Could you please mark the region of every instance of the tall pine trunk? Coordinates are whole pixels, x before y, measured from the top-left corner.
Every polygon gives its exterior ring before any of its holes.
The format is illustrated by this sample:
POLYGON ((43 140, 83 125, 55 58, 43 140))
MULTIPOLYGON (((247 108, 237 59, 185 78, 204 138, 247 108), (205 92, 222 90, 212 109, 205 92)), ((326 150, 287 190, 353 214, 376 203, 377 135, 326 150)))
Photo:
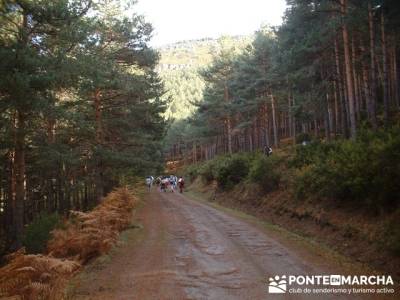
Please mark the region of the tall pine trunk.
MULTIPOLYGON (((231 154, 232 154, 232 131, 231 116, 228 115, 226 121, 227 132, 228 144, 228 153, 231 154)), ((225 83, 224 90, 224 100, 227 102, 229 102, 229 93, 227 83, 225 83)))
POLYGON ((369 30, 370 52, 370 93, 369 102, 367 102, 367 106, 368 116, 373 128, 375 129, 377 128, 376 109, 376 79, 375 56, 375 45, 374 24, 372 6, 371 1, 369 1, 368 6, 368 14, 369 30))
POLYGON ((382 10, 381 15, 381 39, 382 55, 382 59, 383 81, 382 83, 383 87, 383 93, 384 115, 384 120, 385 124, 387 124, 389 116, 389 97, 388 78, 388 74, 387 53, 386 37, 385 30, 385 20, 384 15, 382 10))
POLYGON ((16 133, 15 156, 15 162, 14 166, 15 174, 15 208, 13 212, 13 216, 15 232, 15 239, 14 248, 17 249, 22 246, 22 240, 24 224, 24 212, 25 190, 25 123, 25 117, 21 111, 17 111, 16 133))
POLYGON ((336 85, 336 81, 333 81, 334 99, 334 105, 335 117, 334 128, 335 138, 338 133, 339 123, 339 111, 338 94, 336 85))
POLYGON ((343 83, 342 73, 341 69, 340 62, 339 48, 337 38, 335 38, 334 43, 335 60, 336 68, 337 81, 339 94, 339 100, 341 109, 340 112, 341 117, 340 118, 340 126, 342 135, 345 136, 347 135, 347 114, 345 97, 345 93, 343 83))
POLYGON ((393 82, 393 92, 395 104, 398 109, 400 108, 400 100, 399 93, 398 78, 397 59, 396 45, 393 46, 392 58, 392 62, 393 82))
POLYGON ((274 96, 272 92, 270 94, 271 99, 272 117, 273 126, 274 142, 274 146, 277 147, 278 147, 278 133, 276 119, 276 105, 274 96))
MULTIPOLYGON (((103 142, 102 118, 101 99, 100 90, 98 88, 94 94, 94 98, 95 120, 96 129, 95 136, 96 144, 99 149, 102 146, 103 142)), ((96 198, 96 202, 100 202, 104 195, 103 169, 102 163, 102 159, 98 149, 97 151, 95 176, 96 198)))
MULTIPOLYGON (((355 101, 353 80, 352 73, 351 65, 351 61, 349 45, 349 37, 347 25, 344 19, 342 25, 343 43, 345 60, 346 80, 347 89, 348 97, 349 117, 350 121, 350 138, 355 139, 357 133, 356 129, 355 106, 355 101)), ((340 0, 342 17, 345 18, 347 14, 347 0, 340 0)))
POLYGON ((354 93, 354 105, 356 117, 357 120, 361 119, 360 118, 360 100, 361 102, 358 92, 358 85, 356 67, 356 52, 355 39, 353 36, 351 44, 351 51, 352 55, 351 59, 352 67, 351 66, 353 79, 354 93))

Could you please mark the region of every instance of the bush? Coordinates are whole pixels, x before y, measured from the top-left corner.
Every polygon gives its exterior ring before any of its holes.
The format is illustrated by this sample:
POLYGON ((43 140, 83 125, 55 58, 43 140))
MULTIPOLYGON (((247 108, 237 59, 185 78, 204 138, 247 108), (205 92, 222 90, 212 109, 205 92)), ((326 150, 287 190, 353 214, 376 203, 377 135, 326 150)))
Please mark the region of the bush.
POLYGON ((300 133, 298 134, 297 134, 295 139, 296 143, 296 144, 300 144, 304 142, 311 142, 312 139, 310 134, 306 133, 300 133))
POLYGON ((218 161, 218 163, 214 165, 214 175, 220 187, 224 189, 228 189, 232 188, 236 184, 237 184, 247 177, 250 167, 250 161, 249 157, 243 154, 235 154, 230 157, 222 158, 218 161))
POLYGON ((197 178, 199 174, 198 172, 199 166, 197 165, 191 165, 187 167, 185 171, 186 175, 188 176, 190 181, 192 182, 197 178))
POLYGON ((321 143, 318 141, 314 141, 306 145, 297 145, 295 149, 295 154, 293 158, 289 162, 289 166, 299 168, 309 164, 316 163, 321 160, 326 160, 330 153, 331 152, 336 150, 338 146, 337 143, 321 143))
POLYGON ((26 227, 23 239, 23 244, 26 249, 29 253, 42 253, 46 248, 47 241, 50 239, 50 232, 60 224, 60 217, 56 214, 48 214, 44 213, 39 215, 35 220, 26 227))
POLYGON ((279 170, 278 172, 279 163, 279 159, 275 156, 267 157, 263 156, 259 156, 253 160, 249 173, 249 179, 253 182, 259 184, 265 192, 270 192, 276 190, 279 186, 280 181, 281 177, 279 170))
POLYGON ((214 169, 214 165, 216 164, 217 160, 213 160, 206 162, 199 167, 198 172, 198 173, 201 177, 205 183, 209 183, 214 180, 215 180, 214 169))
POLYGON ((400 187, 398 183, 400 179, 400 131, 398 127, 390 130, 374 132, 368 131, 360 132, 359 137, 356 141, 345 141, 337 142, 331 145, 318 145, 315 150, 309 152, 310 157, 297 176, 295 188, 298 196, 302 197, 312 195, 356 203, 373 209, 394 207, 398 206, 400 187))

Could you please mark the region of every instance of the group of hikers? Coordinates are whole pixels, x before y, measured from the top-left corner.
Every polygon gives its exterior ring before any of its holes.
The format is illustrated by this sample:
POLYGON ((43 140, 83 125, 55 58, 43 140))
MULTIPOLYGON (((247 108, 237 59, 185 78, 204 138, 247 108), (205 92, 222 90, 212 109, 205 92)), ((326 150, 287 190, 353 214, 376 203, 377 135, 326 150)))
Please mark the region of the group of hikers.
MULTIPOLYGON (((184 188, 185 183, 183 177, 178 177, 174 175, 170 175, 168 176, 160 176, 155 179, 153 176, 147 176, 145 181, 149 191, 150 191, 153 184, 156 184, 159 188, 160 192, 166 192, 168 191, 173 192, 179 188, 179 192, 182 193, 184 188)), ((263 150, 264 155, 268 156, 272 155, 272 149, 270 146, 266 145, 263 150)))
POLYGON ((174 175, 171 175, 167 176, 159 176, 155 180, 153 176, 147 176, 146 179, 146 184, 150 192, 152 186, 155 184, 159 187, 160 192, 166 192, 168 191, 173 192, 179 188, 179 192, 183 194, 184 185, 185 183, 183 177, 178 177, 174 175))

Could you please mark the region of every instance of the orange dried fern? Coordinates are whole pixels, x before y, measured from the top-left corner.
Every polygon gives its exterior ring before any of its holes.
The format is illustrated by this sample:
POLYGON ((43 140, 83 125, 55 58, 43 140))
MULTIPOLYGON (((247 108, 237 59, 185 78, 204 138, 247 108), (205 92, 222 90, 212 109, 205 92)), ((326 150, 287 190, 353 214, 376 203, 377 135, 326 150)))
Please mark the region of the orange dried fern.
POLYGON ((130 225, 131 213, 138 199, 127 188, 121 188, 112 192, 93 210, 87 213, 75 211, 71 211, 71 218, 66 227, 66 230, 54 230, 53 237, 48 244, 48 250, 50 254, 55 257, 67 257, 78 261, 84 263, 97 256, 107 252, 116 241, 119 232, 125 229, 130 225))
POLYGON ((107 252, 117 240, 118 233, 130 225, 131 213, 137 201, 132 192, 125 188, 121 188, 110 193, 95 209, 88 213, 72 211, 70 219, 63 230, 59 229, 52 232, 53 236, 48 245, 48 255, 27 255, 23 249, 8 256, 9 263, 0 269, 0 299, 62 299, 65 284, 75 271, 79 269, 81 265, 93 258, 107 252))
POLYGON ((23 248, 8 257, 9 263, 0 269, 0 298, 7 297, 15 299, 19 296, 23 299, 62 299, 62 289, 59 288, 65 285, 68 279, 80 266, 79 262, 54 258, 43 255, 26 255, 23 248))

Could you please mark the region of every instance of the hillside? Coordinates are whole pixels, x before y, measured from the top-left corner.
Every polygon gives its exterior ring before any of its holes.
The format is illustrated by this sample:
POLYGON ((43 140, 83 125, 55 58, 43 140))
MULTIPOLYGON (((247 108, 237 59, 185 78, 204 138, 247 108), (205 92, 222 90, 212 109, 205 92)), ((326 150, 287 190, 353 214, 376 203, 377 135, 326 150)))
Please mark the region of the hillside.
POLYGON ((189 69, 191 68, 196 69, 209 64, 213 58, 213 54, 217 53, 221 46, 221 39, 232 39, 235 43, 242 44, 246 44, 250 42, 252 38, 251 36, 234 36, 230 37, 223 37, 219 39, 207 38, 196 40, 190 40, 182 41, 162 46, 157 49, 161 55, 160 63, 156 69, 160 72, 167 70, 189 69))
POLYGON ((188 40, 166 45, 158 48, 161 58, 156 70, 160 75, 165 85, 166 93, 163 98, 168 101, 168 107, 164 117, 171 119, 184 119, 192 115, 195 109, 194 103, 201 101, 204 87, 204 83, 197 71, 211 63, 215 54, 219 52, 223 43, 228 41, 240 46, 246 45, 250 43, 252 38, 251 36, 235 36, 231 37, 222 37, 218 39, 206 38, 198 40, 188 40))

